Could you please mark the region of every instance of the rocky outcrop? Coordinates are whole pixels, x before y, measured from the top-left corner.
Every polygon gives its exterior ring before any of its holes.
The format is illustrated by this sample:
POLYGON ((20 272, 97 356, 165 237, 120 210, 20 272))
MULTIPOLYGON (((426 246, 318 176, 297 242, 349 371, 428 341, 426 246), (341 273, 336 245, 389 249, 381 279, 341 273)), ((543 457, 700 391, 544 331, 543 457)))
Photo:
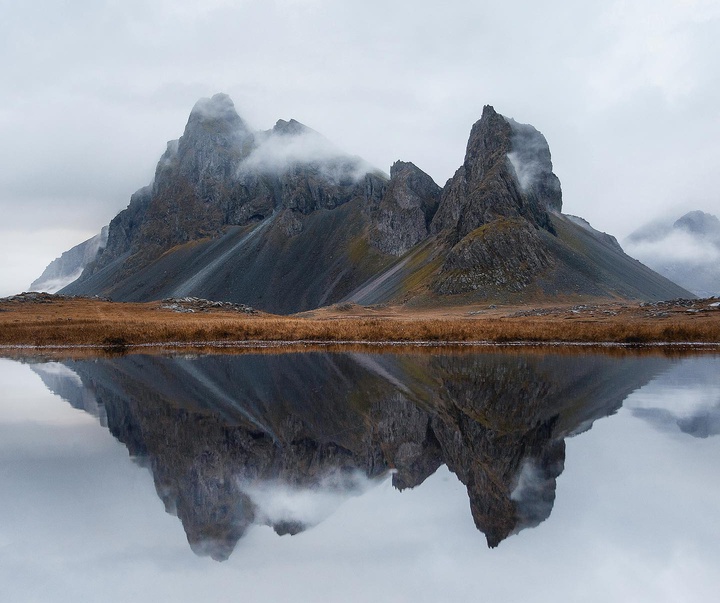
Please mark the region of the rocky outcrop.
POLYGON ((143 225, 148 206, 152 198, 152 191, 150 186, 139 189, 132 195, 128 207, 113 218, 108 227, 108 238, 105 250, 97 255, 95 260, 87 266, 80 278, 70 286, 75 286, 85 278, 115 264, 116 265, 129 257, 134 247, 139 247, 141 229, 143 225))
POLYGON ((432 285, 438 294, 455 294, 471 292, 480 289, 486 292, 518 292, 532 284, 536 277, 553 264, 553 260, 534 228, 524 222, 510 219, 497 219, 478 228, 467 235, 449 251, 438 276, 432 285))
POLYGON ((560 212, 562 205, 560 182, 553 172, 549 148, 544 137, 532 126, 518 123, 499 114, 490 106, 485 106, 481 119, 472 128, 463 165, 445 187, 431 230, 447 240, 450 248, 431 288, 438 294, 466 293, 480 290, 489 295, 522 291, 554 262, 536 231, 540 229, 556 234, 548 212, 560 212))
POLYGON ((512 122, 496 112, 491 106, 485 106, 481 119, 472 126, 463 164, 444 188, 440 205, 431 227, 432 233, 444 233, 452 243, 456 243, 473 231, 500 218, 525 220, 531 225, 552 231, 548 210, 559 211, 562 206, 558 180, 556 190, 552 190, 557 179, 552 172, 549 150, 543 136, 533 128, 512 122))
POLYGON ((390 169, 390 180, 385 193, 378 205, 369 205, 368 210, 371 224, 370 243, 382 252, 396 256, 400 256, 428 237, 430 224, 438 207, 441 190, 430 177, 412 163, 396 161, 390 169))
POLYGON ((568 220, 593 234, 598 239, 613 247, 619 252, 623 252, 623 249, 615 237, 607 233, 598 230, 592 227, 592 225, 586 220, 580 217, 568 214, 563 215, 568 220))

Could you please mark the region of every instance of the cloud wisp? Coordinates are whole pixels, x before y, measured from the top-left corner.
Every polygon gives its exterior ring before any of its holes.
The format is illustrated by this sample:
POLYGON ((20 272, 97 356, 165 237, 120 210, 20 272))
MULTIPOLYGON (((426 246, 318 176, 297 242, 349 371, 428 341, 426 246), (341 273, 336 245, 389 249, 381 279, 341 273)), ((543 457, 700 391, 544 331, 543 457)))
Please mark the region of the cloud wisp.
POLYGON ((673 222, 665 221, 657 221, 646 225, 632 233, 623 243, 627 253, 700 297, 708 297, 720 294, 720 221, 713 215, 698 211, 692 211, 673 222))
POLYGON ((325 179, 336 184, 356 182, 369 172, 377 171, 372 165, 359 157, 346 154, 319 133, 293 120, 287 122, 280 120, 273 130, 258 133, 255 137, 255 147, 246 159, 242 161, 238 169, 239 174, 248 173, 269 173, 280 175, 299 167, 309 167, 316 170, 325 179))

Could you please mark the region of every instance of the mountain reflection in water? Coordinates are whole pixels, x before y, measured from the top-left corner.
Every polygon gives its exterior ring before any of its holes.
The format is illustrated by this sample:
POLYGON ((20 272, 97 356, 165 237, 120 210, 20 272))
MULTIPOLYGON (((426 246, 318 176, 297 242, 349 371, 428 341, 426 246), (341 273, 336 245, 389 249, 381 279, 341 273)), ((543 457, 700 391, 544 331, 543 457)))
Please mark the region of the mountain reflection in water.
POLYGON ((598 353, 554 354, 532 352, 514 353, 428 354, 305 353, 176 357, 135 355, 32 365, 48 387, 76 407, 93 412, 139 463, 150 467, 158 494, 169 512, 178 514, 194 552, 226 560, 251 524, 270 524, 278 534, 295 534, 318 522, 347 496, 356 494, 392 470, 393 485, 400 489, 416 487, 445 464, 467 488, 473 520, 492 548, 510 535, 547 519, 554 504, 556 480, 565 465, 565 438, 589 429, 595 420, 615 412, 629 393, 640 387, 669 365, 667 359, 656 356, 615 356, 598 353))

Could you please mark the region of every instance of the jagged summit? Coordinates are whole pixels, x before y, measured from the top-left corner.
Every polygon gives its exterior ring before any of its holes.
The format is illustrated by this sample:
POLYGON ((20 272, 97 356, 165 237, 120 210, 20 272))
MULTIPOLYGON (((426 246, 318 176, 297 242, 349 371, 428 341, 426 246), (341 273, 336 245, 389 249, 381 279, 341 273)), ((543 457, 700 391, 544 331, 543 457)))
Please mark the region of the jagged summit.
POLYGON ((681 228, 689 232, 711 238, 717 238, 720 242, 720 221, 716 216, 699 210, 695 210, 687 213, 674 222, 673 228, 681 228))
POLYGON ((385 193, 379 203, 367 209, 373 225, 370 234, 370 243, 380 251, 395 256, 400 256, 428 237, 430 225, 439 205, 441 189, 429 176, 412 163, 397 161, 390 168, 390 180, 385 193))
POLYGON ((209 98, 202 98, 198 100, 191 110, 188 123, 205 122, 203 123, 224 122, 231 124, 244 124, 244 122, 237 113, 235 106, 231 98, 226 93, 218 93, 209 98))
POLYGON ((217 94, 210 98, 203 98, 196 103, 191 112, 183 134, 177 143, 177 152, 181 161, 198 164, 202 164, 208 154, 232 153, 240 157, 247 154, 253 138, 253 133, 246 123, 238 114, 232 101, 227 94, 217 94))
POLYGON ((273 128, 273 133, 283 135, 292 135, 317 134, 315 131, 294 119, 290 119, 290 121, 279 119, 273 128))
POLYGON ((552 173, 549 148, 543 136, 531 126, 522 125, 497 113, 491 105, 485 105, 481 119, 472 126, 463 164, 445 187, 440 210, 433 221, 432 233, 446 231, 455 243, 474 230, 500 218, 521 219, 552 232, 553 228, 548 215, 548 210, 560 211, 562 204, 558 178, 552 173), (556 196, 549 196, 546 190, 554 180, 558 182, 556 196))
POLYGON ((485 175, 497 163, 498 159, 503 160, 511 150, 510 142, 511 132, 508 121, 490 105, 485 105, 480 119, 472 126, 466 149, 463 167, 465 168, 469 180, 481 181, 485 175))
POLYGON ((245 122, 238 114, 230 97, 225 94, 217 94, 210 98, 203 98, 196 103, 191 112, 183 134, 178 141, 176 147, 169 147, 171 152, 176 148, 178 166, 185 176, 191 179, 204 177, 206 172, 215 172, 215 178, 229 176, 230 170, 235 168, 237 163, 249 154, 253 143, 253 133, 245 122), (224 174, 219 174, 217 170, 222 170, 224 174))
POLYGON ((102 295, 113 299, 138 301, 187 295, 246 304, 272 312, 295 312, 345 300, 361 303, 463 304, 490 301, 521 302, 556 296, 604 296, 648 299, 673 298, 690 295, 628 257, 604 235, 562 217, 562 189, 553 169, 548 142, 535 127, 504 117, 488 104, 471 130, 464 162, 443 189, 410 161, 395 162, 389 177, 358 157, 343 152, 317 132, 295 120, 279 120, 271 130, 253 132, 237 113, 229 96, 219 94, 195 104, 181 138, 171 142, 158 163, 154 182, 132 195, 130 205, 109 224, 107 244, 63 292, 102 295))

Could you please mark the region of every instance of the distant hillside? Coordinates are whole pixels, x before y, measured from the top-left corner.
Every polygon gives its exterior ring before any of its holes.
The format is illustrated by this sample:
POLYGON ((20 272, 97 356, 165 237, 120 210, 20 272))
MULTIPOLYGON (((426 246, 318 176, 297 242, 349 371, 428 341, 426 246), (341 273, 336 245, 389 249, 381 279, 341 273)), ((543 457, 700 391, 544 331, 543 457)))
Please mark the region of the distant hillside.
POLYGON ((629 252, 656 271, 701 297, 720 296, 720 221, 716 216, 700 211, 691 211, 675 221, 657 222, 646 225, 635 231, 627 238, 625 245, 629 252))
POLYGON ((170 142, 157 167, 153 184, 134 193, 128 207, 109 224, 107 244, 64 293, 101 295, 117 300, 139 301, 188 295, 244 303, 272 312, 290 313, 346 300, 364 303, 454 304, 459 303, 531 301, 559 296, 658 299, 690 296, 688 292, 625 255, 612 237, 563 216, 561 185, 552 168, 547 140, 535 128, 504 117, 488 105, 472 129, 463 165, 442 189, 411 162, 395 162, 388 176, 358 158, 339 151, 315 131, 293 120, 278 122, 272 130, 254 133, 238 115, 228 96, 220 94, 195 104, 181 139, 170 142))
POLYGON ((104 249, 107 239, 108 227, 103 227, 100 233, 65 252, 48 265, 40 277, 30 285, 30 290, 43 292, 54 293, 79 278, 86 266, 96 258, 100 250, 104 249))

